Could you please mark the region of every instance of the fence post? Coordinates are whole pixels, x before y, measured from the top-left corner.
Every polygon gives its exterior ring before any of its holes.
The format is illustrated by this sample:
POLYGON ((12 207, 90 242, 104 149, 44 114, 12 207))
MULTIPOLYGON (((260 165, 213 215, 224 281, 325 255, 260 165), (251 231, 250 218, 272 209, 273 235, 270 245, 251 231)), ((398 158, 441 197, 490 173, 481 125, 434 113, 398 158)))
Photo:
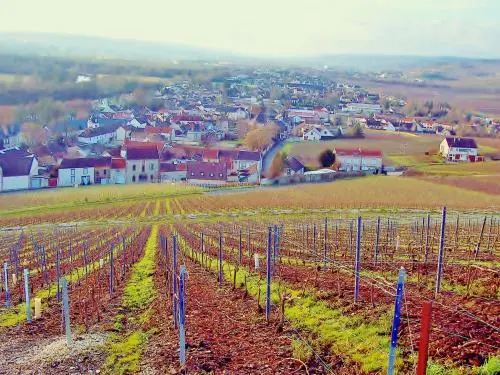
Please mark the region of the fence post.
POLYGON ((436 277, 435 296, 436 294, 436 297, 440 290, 441 282, 441 276, 443 264, 444 254, 444 242, 445 236, 446 214, 446 207, 443 207, 442 211, 442 215, 440 235, 439 251, 438 255, 437 272, 436 277))
POLYGON ((425 266, 427 264, 429 248, 430 232, 430 225, 431 223, 430 214, 427 215, 426 231, 425 248, 424 262, 425 266))
POLYGON ((400 323, 400 317, 402 297, 404 291, 405 271, 402 267, 399 272, 396 295, 394 313, 391 335, 390 349, 389 358, 388 371, 388 375, 393 375, 394 373, 396 351, 397 345, 398 335, 398 331, 400 323))
POLYGON ((24 269, 24 275, 25 293, 26 313, 26 319, 28 323, 32 323, 31 314, 30 298, 29 289, 29 271, 28 269, 24 269))
POLYGON ((239 234, 239 238, 238 261, 241 266, 242 263, 242 231, 240 227, 239 234))
POLYGON ((122 274, 122 278, 124 278, 126 270, 126 259, 127 261, 126 254, 126 246, 125 237, 122 237, 122 245, 123 257, 122 274))
POLYGON ((5 299, 5 305, 6 307, 10 307, 10 297, 8 281, 8 264, 6 261, 4 264, 4 281, 5 299))
POLYGON ((222 236, 222 232, 220 229, 219 234, 219 271, 219 287, 222 287, 223 279, 223 245, 222 236))
POLYGON ((176 299, 178 298, 177 293, 177 282, 176 277, 177 271, 176 273, 177 263, 177 238, 174 234, 173 238, 172 263, 172 281, 173 285, 172 286, 173 290, 172 299, 173 309, 173 313, 174 327, 177 328, 178 326, 178 321, 177 306, 176 299))
POLYGON ((380 221, 381 223, 380 215, 377 219, 376 233, 375 248, 374 261, 374 265, 376 265, 378 261, 379 244, 380 230, 380 221))
POLYGON ((268 230, 268 238, 267 249, 266 272, 266 319, 268 323, 270 318, 271 302, 271 267, 272 255, 271 253, 272 249, 271 245, 272 237, 272 229, 269 225, 268 230))
POLYGON ((421 329, 420 333, 419 352, 418 356, 417 375, 425 375, 426 373, 428 357, 428 352, 429 338, 431 323, 432 305, 432 301, 427 301, 429 302, 424 302, 422 310, 421 329))
POLYGON ((485 216, 483 221, 480 234, 477 245, 475 250, 474 259, 476 259, 479 254, 480 248, 482 241, 483 236, 486 223, 487 217, 485 216))
POLYGON ((324 242, 323 255, 324 271, 326 271, 327 267, 327 231, 328 219, 329 218, 325 217, 324 222, 324 242))
POLYGON ((362 221, 362 217, 360 215, 357 220, 357 241, 356 245, 355 264, 355 279, 354 298, 354 302, 357 303, 359 298, 359 276, 360 272, 361 244, 362 221))
POLYGON ((186 361, 185 346, 185 281, 186 267, 181 264, 180 271, 179 299, 179 334, 180 356, 180 363, 181 367, 185 365, 186 361))
POLYGON ((67 344, 69 347, 72 343, 71 327, 70 322, 69 304, 68 287, 66 277, 62 277, 62 289, 63 309, 63 313, 65 325, 65 330, 67 342, 67 344))
POLYGON ((60 254, 58 246, 56 249, 56 293, 57 301, 60 301, 61 299, 61 295, 60 276, 60 254))
POLYGON ((109 291, 111 296, 113 295, 114 289, 114 244, 112 244, 110 250, 110 267, 109 286, 109 291))

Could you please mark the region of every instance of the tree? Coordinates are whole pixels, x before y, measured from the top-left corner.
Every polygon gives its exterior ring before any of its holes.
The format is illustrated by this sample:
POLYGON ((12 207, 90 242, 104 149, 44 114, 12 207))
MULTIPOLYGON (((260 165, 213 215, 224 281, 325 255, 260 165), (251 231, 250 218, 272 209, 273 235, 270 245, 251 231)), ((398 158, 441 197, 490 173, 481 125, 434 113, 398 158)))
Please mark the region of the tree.
POLYGON ((272 144, 274 138, 279 130, 279 128, 274 124, 267 124, 266 126, 260 127, 255 129, 248 132, 244 140, 245 146, 252 150, 263 151, 267 147, 272 144))
POLYGON ((269 171, 269 176, 267 177, 274 178, 278 177, 282 174, 285 167, 285 163, 287 156, 287 154, 283 152, 278 152, 274 157, 271 164, 269 171))
POLYGON ((33 146, 37 145, 44 144, 48 141, 48 136, 47 131, 38 124, 31 122, 27 122, 22 125, 21 130, 24 141, 28 146, 33 146))
POLYGON ((357 123, 349 129, 348 134, 350 137, 357 138, 363 138, 364 136, 364 130, 361 124, 359 123, 357 123))
POLYGON ((336 156, 334 152, 330 149, 327 149, 320 153, 319 157, 319 161, 322 167, 324 168, 328 168, 332 166, 335 162, 336 160, 336 156))

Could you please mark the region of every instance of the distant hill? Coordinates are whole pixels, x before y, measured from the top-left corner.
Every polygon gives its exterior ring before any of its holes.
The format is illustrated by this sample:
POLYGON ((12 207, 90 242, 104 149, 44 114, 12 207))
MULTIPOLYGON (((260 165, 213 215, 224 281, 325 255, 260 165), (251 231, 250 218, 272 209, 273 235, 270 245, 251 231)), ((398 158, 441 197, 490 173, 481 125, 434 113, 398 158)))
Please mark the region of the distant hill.
MULTIPOLYGON (((327 66, 334 69, 358 71, 377 71, 390 70, 405 71, 426 66, 440 66, 450 64, 466 66, 483 61, 495 61, 456 57, 393 55, 346 54, 299 57, 266 58, 242 55, 223 50, 217 50, 157 42, 96 37, 47 33, 0 33, 0 52, 5 53, 59 57, 80 57, 106 59, 121 59, 138 61, 145 60, 150 62, 159 61, 185 60, 194 61, 219 61, 254 64, 287 65, 318 67, 327 66)), ((433 72, 430 77, 442 78, 433 72)))
POLYGON ((115 39, 85 36, 44 33, 0 33, 0 50, 4 53, 26 54, 59 57, 91 57, 103 59, 152 60, 217 60, 235 58, 232 54, 227 52, 165 43, 122 39, 115 39))

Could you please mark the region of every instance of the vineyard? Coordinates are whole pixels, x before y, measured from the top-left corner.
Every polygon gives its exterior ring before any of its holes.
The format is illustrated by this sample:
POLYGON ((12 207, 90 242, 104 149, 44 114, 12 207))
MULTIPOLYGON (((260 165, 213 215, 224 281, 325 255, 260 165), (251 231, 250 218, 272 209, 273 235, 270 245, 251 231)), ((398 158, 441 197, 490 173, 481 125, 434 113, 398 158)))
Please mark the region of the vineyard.
POLYGON ((191 373, 196 374, 499 374, 500 368, 500 219, 493 196, 488 207, 486 194, 472 194, 459 205, 452 204, 458 197, 449 198, 448 208, 438 207, 437 194, 427 191, 427 206, 423 199, 403 211, 404 198, 395 205, 373 202, 367 206, 368 195, 353 203, 338 196, 327 198, 327 188, 339 192, 353 183, 349 180, 338 186, 322 185, 304 189, 281 189, 223 194, 174 190, 134 196, 130 190, 110 199, 92 191, 89 202, 67 198, 53 204, 65 207, 49 209, 54 197, 48 196, 43 208, 30 196, 16 215, 10 202, 2 206, 6 214, 0 217, 1 302, 0 315, 0 374, 134 373, 157 374, 191 373))

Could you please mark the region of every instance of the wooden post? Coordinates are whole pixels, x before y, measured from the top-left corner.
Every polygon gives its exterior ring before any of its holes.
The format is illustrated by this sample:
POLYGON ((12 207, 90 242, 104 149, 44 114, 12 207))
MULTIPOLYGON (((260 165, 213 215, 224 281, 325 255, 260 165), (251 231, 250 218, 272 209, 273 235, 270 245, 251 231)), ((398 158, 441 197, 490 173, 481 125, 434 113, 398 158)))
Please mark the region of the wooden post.
POLYGON ((428 352, 430 329, 431 325, 432 305, 432 301, 424 302, 422 310, 421 328, 420 333, 419 349, 417 369, 417 375, 425 375, 426 373, 428 357, 428 352))

